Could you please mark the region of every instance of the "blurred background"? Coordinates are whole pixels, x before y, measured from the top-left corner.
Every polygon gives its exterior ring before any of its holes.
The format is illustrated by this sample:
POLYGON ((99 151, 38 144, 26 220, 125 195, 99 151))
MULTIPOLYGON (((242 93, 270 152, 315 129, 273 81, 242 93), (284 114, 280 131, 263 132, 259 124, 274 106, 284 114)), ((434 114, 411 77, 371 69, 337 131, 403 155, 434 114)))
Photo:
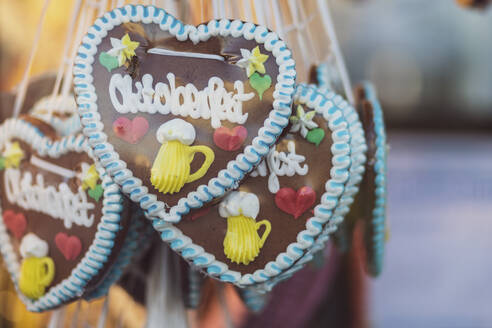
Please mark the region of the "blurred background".
MULTIPOLYGON (((374 327, 492 327, 492 288, 489 282, 492 272, 492 120, 492 10, 466 9, 449 0, 330 0, 330 4, 335 26, 351 80, 354 84, 363 80, 370 80, 375 84, 385 113, 390 151, 388 162, 388 215, 391 230, 382 276, 370 281, 368 297, 370 323, 374 327)), ((0 91, 10 91, 20 81, 27 62, 43 2, 39 0, 0 0, 0 91)), ((49 8, 39 48, 32 71, 33 75, 57 70, 64 42, 66 25, 72 5, 70 1, 54 0, 49 8)), ((0 291, 0 297, 7 297, 5 293, 0 291)))

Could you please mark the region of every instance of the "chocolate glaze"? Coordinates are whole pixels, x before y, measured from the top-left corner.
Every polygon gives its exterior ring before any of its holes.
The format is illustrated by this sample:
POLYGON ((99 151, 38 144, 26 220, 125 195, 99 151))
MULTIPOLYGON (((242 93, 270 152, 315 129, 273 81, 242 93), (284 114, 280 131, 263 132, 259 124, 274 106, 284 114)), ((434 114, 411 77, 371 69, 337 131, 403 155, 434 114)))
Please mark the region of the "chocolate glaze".
MULTIPOLYGON (((121 114, 114 109, 109 96, 109 82, 112 75, 117 73, 131 75, 134 81, 140 81, 142 76, 149 72, 154 78, 154 84, 159 81, 167 82, 166 75, 169 71, 175 74, 177 86, 192 83, 200 90, 207 86, 209 78, 216 76, 223 79, 227 90, 233 91, 233 81, 242 80, 245 87, 244 93, 254 92, 255 96, 252 100, 243 103, 243 113, 248 113, 248 118, 244 126, 248 131, 248 136, 242 146, 251 144, 252 140, 258 133, 273 106, 273 93, 279 71, 274 56, 260 44, 260 53, 270 55, 265 64, 266 72, 271 76, 272 85, 263 95, 261 102, 256 92, 250 85, 244 69, 234 64, 240 57, 240 48, 252 49, 258 45, 254 40, 249 41, 243 38, 223 37, 212 37, 207 41, 194 44, 190 41, 178 41, 168 33, 161 30, 157 24, 125 23, 111 30, 98 47, 95 58, 99 58, 99 53, 109 51, 112 47, 110 43, 110 37, 121 39, 127 32, 132 40, 140 43, 130 66, 114 69, 110 74, 96 59, 93 65, 94 84, 96 89, 98 109, 104 126, 104 131, 108 136, 108 140, 126 163, 135 176, 141 179, 150 192, 156 194, 159 200, 171 206, 176 205, 178 200, 216 176, 220 170, 226 168, 226 164, 244 150, 244 146, 236 151, 225 151, 217 147, 213 141, 213 130, 209 120, 169 115, 141 113, 133 114, 121 114), (160 125, 176 117, 183 119, 194 125, 196 132, 196 138, 193 145, 206 145, 215 152, 215 160, 205 176, 194 182, 185 184, 181 191, 172 195, 159 193, 150 182, 150 170, 161 145, 157 140, 155 134, 160 125), (122 116, 132 119, 137 116, 145 117, 150 124, 149 131, 138 144, 133 145, 121 139, 114 134, 112 127, 114 121, 122 116), (147 50, 155 47, 181 51, 206 53, 223 56, 226 60, 222 62, 216 60, 166 56, 148 53, 147 50)), ((202 165, 204 158, 202 154, 197 154, 191 165, 191 172, 195 172, 202 165)), ((238 125, 224 120, 221 125, 230 128, 238 125)))
MULTIPOLYGON (((80 226, 73 223, 71 229, 66 229, 62 220, 53 218, 49 215, 32 210, 27 210, 15 204, 10 203, 6 197, 4 178, 5 170, 0 170, 0 199, 2 212, 12 210, 17 213, 21 212, 25 215, 27 222, 27 228, 25 234, 33 233, 48 243, 49 247, 48 256, 52 258, 55 264, 55 276, 49 288, 58 284, 68 277, 83 257, 93 242, 102 214, 103 195, 98 202, 90 197, 86 198, 96 207, 88 213, 94 215, 94 221, 91 227, 80 226), (81 240, 82 250, 76 260, 67 261, 55 243, 55 235, 62 231, 70 236, 75 235, 81 240)), ((22 174, 30 171, 34 178, 38 173, 43 175, 45 187, 52 186, 57 188, 60 183, 65 182, 73 192, 76 192, 80 183, 77 178, 68 179, 42 169, 30 163, 30 156, 34 154, 43 160, 75 171, 80 170, 82 162, 93 164, 93 160, 85 153, 70 152, 57 158, 41 156, 28 144, 15 138, 11 141, 18 141, 26 157, 22 161, 19 168, 22 174)), ((115 240, 115 244, 108 260, 99 273, 88 282, 84 292, 90 291, 102 280, 115 259, 126 235, 129 222, 129 211, 123 210, 120 224, 121 230, 115 240)), ((52 127, 42 121, 26 116, 22 118, 35 126, 49 137, 54 136, 54 131, 52 127)), ((11 240, 19 260, 23 259, 19 253, 20 242, 9 231, 11 240)), ((129 202, 124 199, 123 207, 128 210, 129 202)))
MULTIPOLYGON (((325 183, 329 179, 332 159, 331 149, 332 143, 331 132, 327 127, 327 123, 318 113, 313 120, 325 131, 325 137, 319 146, 310 143, 298 133, 288 133, 282 136, 276 147, 277 151, 287 152, 287 141, 294 141, 296 153, 305 156, 305 162, 301 165, 308 164, 309 172, 303 176, 297 174, 291 177, 285 176, 279 176, 280 188, 289 187, 297 190, 305 185, 314 189, 316 193, 316 200, 313 206, 296 219, 291 215, 280 210, 275 203, 275 195, 268 190, 268 176, 247 177, 238 190, 256 194, 260 201, 260 211, 256 221, 269 220, 272 226, 272 230, 258 256, 255 260, 247 265, 232 263, 224 254, 223 242, 227 228, 227 220, 218 214, 218 204, 211 206, 209 211, 203 210, 195 211, 184 217, 177 226, 183 233, 191 238, 195 244, 202 246, 208 252, 214 255, 216 259, 227 264, 231 270, 239 271, 243 274, 252 273, 258 269, 263 269, 268 262, 275 260, 278 254, 286 251, 288 245, 296 241, 298 233, 306 229, 306 221, 313 216, 312 210, 320 201, 321 196, 325 191, 325 183), (205 214, 197 218, 193 218, 200 212, 205 214)), ((264 233, 261 228, 258 234, 264 233)), ((285 131, 289 131, 290 127, 287 127, 285 131)), ((310 110, 305 106, 306 111, 310 110)))

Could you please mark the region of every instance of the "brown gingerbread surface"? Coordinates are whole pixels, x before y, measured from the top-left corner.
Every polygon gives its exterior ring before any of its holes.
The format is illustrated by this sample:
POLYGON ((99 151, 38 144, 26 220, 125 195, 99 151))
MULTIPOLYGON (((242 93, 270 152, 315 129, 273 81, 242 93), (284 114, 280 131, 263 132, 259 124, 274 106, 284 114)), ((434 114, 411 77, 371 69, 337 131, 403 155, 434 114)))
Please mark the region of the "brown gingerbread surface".
MULTIPOLYGON (((291 188, 295 190, 307 186, 312 188, 316 194, 316 200, 312 206, 296 219, 291 215, 281 210, 275 203, 275 195, 268 190, 268 176, 248 177, 237 190, 252 193, 258 196, 260 203, 260 210, 256 221, 267 220, 271 223, 271 232, 257 258, 247 265, 234 263, 225 256, 223 243, 227 228, 227 220, 218 214, 218 204, 211 206, 208 211, 202 209, 185 216, 177 226, 183 233, 191 238, 195 244, 204 247, 206 251, 214 255, 216 259, 227 264, 231 270, 237 271, 243 274, 252 273, 259 269, 263 269, 268 262, 274 261, 279 254, 285 251, 290 244, 295 242, 299 232, 306 229, 306 221, 312 217, 314 207, 320 203, 321 197, 325 191, 325 184, 330 177, 330 173, 332 157, 331 149, 332 143, 331 132, 327 127, 327 123, 318 113, 313 120, 325 131, 325 138, 318 146, 309 142, 297 132, 285 134, 276 146, 276 150, 280 152, 287 152, 287 143, 292 141, 295 145, 296 154, 305 156, 305 161, 300 165, 308 165, 309 170, 306 175, 278 176, 280 188, 291 188)), ((263 232, 263 228, 259 230, 259 235, 263 232)), ((311 110, 304 105, 306 111, 311 110)), ((289 131, 290 126, 285 130, 289 131)))
MULTIPOLYGON (((120 39, 127 33, 132 41, 140 42, 130 65, 117 68, 110 72, 96 59, 93 65, 94 86, 96 90, 98 110, 104 125, 104 131, 108 136, 108 140, 126 163, 135 176, 141 179, 150 192, 156 194, 159 200, 171 206, 176 205, 178 200, 216 176, 220 170, 226 168, 227 163, 241 153, 258 133, 273 106, 273 91, 277 81, 278 69, 274 56, 259 44, 261 53, 270 56, 264 65, 267 73, 271 76, 272 86, 265 91, 261 101, 255 90, 250 86, 245 70, 235 64, 241 57, 240 49, 245 48, 250 50, 259 45, 253 40, 249 41, 241 37, 212 37, 207 41, 194 44, 190 41, 179 41, 168 33, 162 31, 157 24, 126 23, 111 30, 98 47, 96 58, 103 52, 108 52, 112 48, 110 37, 120 39), (176 86, 192 83, 199 91, 206 87, 210 78, 215 76, 224 80, 226 90, 234 92, 233 82, 239 80, 244 82, 244 93, 254 92, 254 98, 243 103, 243 113, 248 113, 247 121, 243 125, 247 130, 248 134, 241 147, 235 151, 227 151, 220 148, 214 143, 213 136, 214 130, 209 119, 197 119, 169 114, 151 114, 143 112, 122 114, 115 110, 108 91, 111 76, 115 74, 129 75, 133 78, 132 85, 141 80, 142 76, 147 73, 152 75, 154 85, 158 82, 168 83, 166 75, 171 72, 176 76, 176 86), (151 166, 161 146, 156 137, 156 131, 164 123, 175 118, 179 118, 191 123, 195 127, 196 135, 194 145, 204 145, 210 147, 215 154, 215 159, 205 176, 193 182, 185 184, 180 192, 173 194, 162 194, 150 184, 151 166), (138 116, 145 118, 149 124, 149 129, 145 136, 135 145, 121 139, 114 132, 112 127, 115 120, 123 116, 131 120, 138 116), (169 50, 219 55, 226 60, 223 61, 172 56, 163 56, 147 52, 155 47, 169 50)), ((191 164, 191 172, 195 172, 203 164, 204 156, 198 152, 191 164)), ((240 125, 223 119, 222 126, 230 128, 240 125)))

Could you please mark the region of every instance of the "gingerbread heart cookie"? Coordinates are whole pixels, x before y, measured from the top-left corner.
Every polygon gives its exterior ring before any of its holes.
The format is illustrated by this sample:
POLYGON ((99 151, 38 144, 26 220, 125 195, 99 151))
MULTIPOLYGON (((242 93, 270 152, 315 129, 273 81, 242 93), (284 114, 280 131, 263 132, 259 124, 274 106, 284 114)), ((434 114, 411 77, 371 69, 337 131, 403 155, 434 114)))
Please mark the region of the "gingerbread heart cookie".
POLYGON ((344 252, 350 248, 356 227, 359 223, 363 231, 363 244, 365 252, 366 270, 371 276, 378 276, 382 269, 385 243, 387 238, 386 205, 387 143, 383 112, 374 88, 370 83, 366 82, 358 86, 355 90, 358 111, 364 128, 368 146, 366 168, 361 184, 359 193, 355 198, 354 204, 340 228, 336 233, 335 241, 339 249, 344 252))
POLYGON ((139 203, 149 217, 178 223, 182 216, 225 194, 229 190, 237 187, 242 180, 267 154, 288 123, 296 74, 294 61, 289 50, 276 34, 263 27, 241 21, 215 20, 197 27, 184 24, 163 10, 152 6, 128 5, 107 13, 98 19, 83 39, 74 66, 74 84, 84 131, 101 163, 132 200, 139 203))
POLYGON ((103 280, 106 273, 114 262, 127 234, 129 223, 128 206, 117 186, 96 164, 90 148, 84 136, 80 134, 59 139, 50 126, 34 118, 25 117, 24 119, 8 119, 0 127, 0 213, 3 219, 0 223, 0 249, 9 272, 19 292, 20 297, 31 311, 44 311, 87 295, 103 280))
POLYGON ((294 109, 289 130, 271 150, 266 158, 238 188, 230 193, 220 202, 212 206, 206 212, 202 209, 191 212, 179 223, 174 225, 157 221, 154 226, 161 234, 162 239, 189 261, 213 277, 236 284, 241 287, 254 286, 260 289, 269 289, 277 282, 288 277, 306 263, 314 249, 327 241, 319 238, 326 232, 333 232, 343 219, 352 201, 351 197, 356 192, 363 170, 365 142, 362 128, 355 110, 339 97, 332 93, 322 93, 313 87, 301 85, 297 87, 294 99, 294 109), (314 133, 318 136, 315 140, 308 137, 314 133))

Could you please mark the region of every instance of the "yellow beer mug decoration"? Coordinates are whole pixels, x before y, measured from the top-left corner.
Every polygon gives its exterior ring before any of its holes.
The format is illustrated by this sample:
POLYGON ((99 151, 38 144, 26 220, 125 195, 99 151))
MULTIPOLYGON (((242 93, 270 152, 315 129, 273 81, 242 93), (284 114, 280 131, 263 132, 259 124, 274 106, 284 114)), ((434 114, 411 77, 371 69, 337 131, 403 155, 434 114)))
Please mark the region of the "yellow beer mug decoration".
POLYGON ((44 295, 46 288, 52 283, 55 273, 55 268, 53 260, 48 256, 48 244, 34 234, 29 233, 21 240, 20 252, 23 258, 21 266, 19 281, 19 289, 28 298, 35 300, 44 295))
POLYGON ((226 199, 219 204, 219 212, 220 216, 227 219, 227 230, 223 245, 225 254, 232 262, 246 265, 253 261, 258 255, 266 240, 271 231, 271 223, 267 220, 256 222, 260 207, 259 200, 257 196, 251 193, 235 191, 228 195, 226 199), (266 228, 260 238, 258 231, 262 225, 266 228))
POLYGON ((192 182, 203 177, 210 167, 214 160, 215 155, 212 149, 206 146, 201 145, 197 146, 190 146, 194 142, 196 134, 193 125, 181 119, 173 119, 161 125, 156 134, 157 140, 162 144, 151 169, 151 183, 159 192, 172 194, 180 191, 185 184, 192 182), (190 166, 197 152, 202 153, 205 157, 204 162, 200 168, 192 174, 190 172, 190 166))

